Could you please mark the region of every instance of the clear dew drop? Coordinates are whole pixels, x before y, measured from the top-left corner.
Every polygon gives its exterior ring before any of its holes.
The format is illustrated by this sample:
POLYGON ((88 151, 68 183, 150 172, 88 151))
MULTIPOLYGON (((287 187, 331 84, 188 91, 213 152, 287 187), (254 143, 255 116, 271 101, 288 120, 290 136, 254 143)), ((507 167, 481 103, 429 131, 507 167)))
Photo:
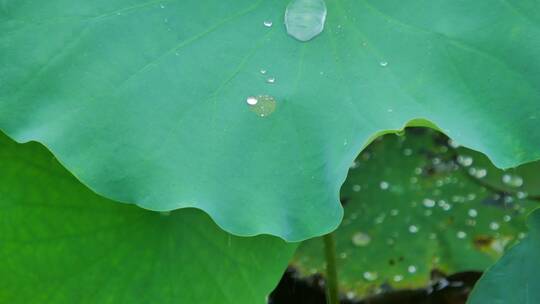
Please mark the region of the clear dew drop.
POLYGON ((468 235, 463 231, 458 231, 457 234, 456 234, 459 239, 463 239, 468 235))
POLYGON ((500 224, 496 222, 491 222, 489 225, 490 229, 495 231, 499 229, 500 228, 500 224))
POLYGON ((408 228, 409 232, 414 234, 418 232, 419 230, 419 228, 415 225, 410 225, 408 228))
POLYGON ((509 186, 514 187, 521 187, 523 184, 523 178, 517 175, 510 174, 506 173, 508 174, 504 174, 502 178, 503 183, 509 186))
POLYGON ((412 265, 409 265, 407 269, 409 273, 414 274, 412 273, 416 273, 417 269, 416 266, 412 265))
POLYGON ((379 185, 381 190, 387 190, 389 187, 390 186, 388 182, 384 181, 381 181, 379 185))
POLYGON ((273 23, 272 21, 267 20, 263 22, 263 25, 266 27, 272 27, 273 23))
POLYGON ((326 19, 327 11, 326 5, 324 0, 292 0, 286 8, 285 17, 285 22, 287 33, 296 39, 303 42, 308 41, 316 37, 323 31, 326 19))
POLYGON ((352 241, 353 245, 360 247, 363 247, 368 245, 371 241, 371 237, 367 234, 363 232, 356 232, 352 237, 352 241))
POLYGON ((259 95, 257 96, 249 96, 246 100, 246 102, 252 111, 260 117, 267 117, 275 111, 276 107, 276 103, 275 99, 271 96, 267 95, 259 95))

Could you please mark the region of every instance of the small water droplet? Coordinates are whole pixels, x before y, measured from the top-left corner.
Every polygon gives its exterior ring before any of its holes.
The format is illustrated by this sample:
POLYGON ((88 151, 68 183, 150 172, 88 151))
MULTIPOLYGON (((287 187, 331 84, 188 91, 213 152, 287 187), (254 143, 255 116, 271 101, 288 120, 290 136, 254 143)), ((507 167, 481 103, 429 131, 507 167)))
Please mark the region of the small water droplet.
POLYGON ((410 233, 414 233, 413 234, 418 232, 419 230, 419 228, 418 227, 414 225, 410 225, 408 229, 410 233))
POLYGON ((260 72, 261 74, 265 75, 267 72, 267 70, 261 69, 260 72))
POLYGON ((520 191, 516 193, 517 198, 520 199, 524 199, 528 197, 528 193, 526 192, 520 191))
POLYGON ((410 265, 410 267, 409 265, 407 269, 408 271, 408 272, 412 274, 412 273, 416 273, 417 269, 416 266, 412 265, 410 265))
POLYGON ((260 95, 258 96, 251 96, 246 99, 246 102, 249 106, 252 112, 256 113, 260 117, 267 117, 275 111, 276 107, 276 103, 275 99, 271 96, 267 95, 260 95))
POLYGON ((468 212, 468 216, 473 218, 477 217, 478 213, 476 209, 469 209, 468 212))
POLYGON ((397 209, 393 209, 390 211, 390 215, 393 216, 397 216, 399 214, 399 210, 397 209))
POLYGON ((325 23, 327 11, 326 5, 324 0, 292 0, 286 8, 285 17, 285 22, 287 33, 298 40, 305 42, 310 40, 319 35, 323 31, 325 23))
POLYGON ((423 200, 423 205, 426 207, 430 208, 434 207, 436 203, 435 202, 434 200, 426 198, 426 199, 423 200))
POLYGON ((457 159, 458 163, 465 167, 471 166, 474 161, 474 159, 472 157, 463 155, 459 155, 457 159))
POLYGON ((413 152, 412 149, 408 148, 407 148, 403 150, 403 154, 406 156, 411 156, 413 152))
POLYGON ((269 78, 268 78, 266 82, 270 84, 274 84, 275 82, 275 77, 271 77, 269 78))
POLYGON ((490 229, 495 231, 499 229, 500 227, 499 223, 495 222, 491 222, 489 225, 490 229))
POLYGON ((459 239, 463 239, 468 235, 463 231, 458 231, 457 234, 456 234, 459 239))
POLYGON ((523 184, 523 180, 520 176, 506 173, 508 174, 504 174, 502 178, 503 183, 509 186, 514 187, 521 187, 523 184))
POLYGON ((389 187, 389 183, 385 181, 381 181, 379 187, 380 185, 380 189, 385 190, 387 190, 389 187))
POLYGON ((396 275, 393 277, 393 281, 395 282, 399 282, 403 280, 405 278, 401 275, 396 275))
POLYGON ((487 175, 487 170, 482 168, 481 169, 477 169, 474 175, 477 178, 481 178, 479 179, 486 177, 487 175))
POLYGON ((378 274, 375 272, 364 272, 363 275, 364 279, 366 279, 368 281, 374 281, 378 278, 378 274))
POLYGON ((387 67, 388 66, 388 62, 384 61, 382 61, 379 63, 381 67, 387 67))
POLYGON ((272 21, 267 21, 269 20, 265 21, 264 20, 263 25, 266 27, 272 27, 273 23, 272 21))
POLYGON ((352 243, 356 246, 363 247, 368 245, 371 241, 371 237, 367 234, 363 232, 358 232, 354 234, 352 238, 352 243))
POLYGON ((458 144, 455 140, 449 139, 448 141, 448 145, 453 148, 455 149, 459 147, 460 146, 459 143, 458 144))
POLYGON ((361 191, 362 187, 360 185, 356 184, 354 185, 353 185, 352 189, 354 192, 358 192, 361 191))
POLYGON ((505 215, 504 214, 503 219, 505 222, 510 222, 512 218, 510 215, 505 215))
POLYGON ((160 8, 164 9, 165 7, 165 5, 164 4, 160 4, 160 8))

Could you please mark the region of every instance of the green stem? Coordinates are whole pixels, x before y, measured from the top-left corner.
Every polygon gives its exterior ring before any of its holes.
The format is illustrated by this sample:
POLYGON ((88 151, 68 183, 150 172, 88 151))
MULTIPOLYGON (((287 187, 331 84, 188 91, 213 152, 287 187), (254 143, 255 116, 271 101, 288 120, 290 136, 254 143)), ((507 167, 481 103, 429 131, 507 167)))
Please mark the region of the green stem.
POLYGON ((338 278, 337 274, 336 261, 336 248, 334 236, 332 233, 323 236, 326 261, 326 278, 327 300, 327 304, 339 304, 338 278))

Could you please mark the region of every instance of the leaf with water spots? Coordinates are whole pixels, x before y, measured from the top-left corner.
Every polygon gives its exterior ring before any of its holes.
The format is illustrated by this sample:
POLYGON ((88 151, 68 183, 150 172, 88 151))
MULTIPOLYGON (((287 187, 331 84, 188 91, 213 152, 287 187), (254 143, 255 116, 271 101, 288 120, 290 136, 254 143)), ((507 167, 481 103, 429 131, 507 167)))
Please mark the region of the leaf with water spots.
POLYGON ((1 242, 0 247, 0 303, 24 304, 29 303, 88 303, 171 303, 240 304, 265 303, 265 298, 275 286, 296 246, 284 242, 276 237, 262 236, 247 238, 236 237, 224 232, 200 210, 186 209, 162 213, 154 212, 104 199, 82 185, 62 167, 42 146, 35 143, 19 145, 0 134, 0 211, 1 242))
MULTIPOLYGON (((388 135, 370 145, 353 164, 341 192, 342 199, 345 204, 345 216, 342 224, 334 233, 337 243, 338 266, 342 292, 362 297, 377 292, 382 288, 420 288, 428 285, 431 271, 436 269, 449 274, 456 272, 473 270, 482 271, 495 262, 510 245, 525 235, 524 219, 527 212, 539 203, 517 195, 505 194, 486 186, 470 174, 470 169, 480 164, 476 161, 480 154, 466 149, 455 149, 446 144, 446 138, 439 133, 417 129, 407 130, 403 136, 388 135)), ((316 272, 324 272, 324 264, 322 242, 318 239, 303 242, 296 254, 293 263, 304 277, 316 272)), ((488 172, 487 176, 501 173, 488 162, 482 168, 488 172)))
MULTIPOLYGON (((400 129, 411 120, 416 125, 436 126, 463 145, 485 152, 499 166, 508 167, 540 158, 540 132, 535 132, 540 116, 540 61, 535 59, 540 51, 540 2, 535 0, 409 1, 405 4, 390 0, 326 0, 326 13, 295 15, 325 26, 322 32, 308 42, 300 42, 289 35, 284 24, 289 0, 181 0, 150 1, 146 0, 50 0, 44 1, 2 0, 0 10, 0 128, 19 142, 35 140, 47 146, 74 175, 96 192, 117 201, 135 203, 147 209, 165 211, 194 206, 207 212, 223 229, 238 235, 273 234, 289 240, 300 240, 332 231, 343 217, 337 194, 351 162, 374 135, 400 129), (277 101, 273 115, 260 119, 245 102, 248 96, 271 96, 277 101)), ((297 0, 293 3, 318 2, 313 0, 297 0)))

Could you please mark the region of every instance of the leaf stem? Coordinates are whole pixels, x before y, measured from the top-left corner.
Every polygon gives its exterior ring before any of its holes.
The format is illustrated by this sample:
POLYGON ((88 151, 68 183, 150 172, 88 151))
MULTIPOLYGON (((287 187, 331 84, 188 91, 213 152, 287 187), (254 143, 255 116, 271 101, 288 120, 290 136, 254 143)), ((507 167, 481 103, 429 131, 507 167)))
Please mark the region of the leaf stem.
POLYGON ((327 304, 339 304, 338 278, 337 274, 336 261, 336 249, 335 240, 333 235, 334 234, 330 233, 323 236, 324 246, 326 261, 326 278, 327 300, 327 304))

